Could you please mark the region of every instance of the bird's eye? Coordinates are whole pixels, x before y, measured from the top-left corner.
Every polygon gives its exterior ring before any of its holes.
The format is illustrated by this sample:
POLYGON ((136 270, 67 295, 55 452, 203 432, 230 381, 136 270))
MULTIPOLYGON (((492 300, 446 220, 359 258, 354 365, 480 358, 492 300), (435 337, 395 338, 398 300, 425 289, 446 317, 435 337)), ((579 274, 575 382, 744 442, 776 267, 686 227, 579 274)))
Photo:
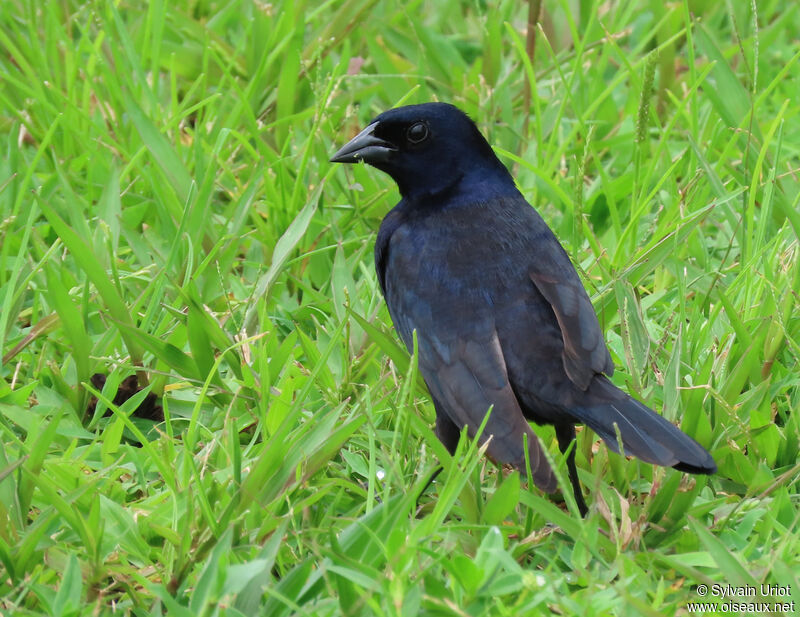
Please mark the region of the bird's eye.
POLYGON ((416 122, 409 127, 406 132, 406 137, 409 143, 414 144, 418 144, 427 139, 429 135, 429 130, 427 125, 423 122, 416 122))

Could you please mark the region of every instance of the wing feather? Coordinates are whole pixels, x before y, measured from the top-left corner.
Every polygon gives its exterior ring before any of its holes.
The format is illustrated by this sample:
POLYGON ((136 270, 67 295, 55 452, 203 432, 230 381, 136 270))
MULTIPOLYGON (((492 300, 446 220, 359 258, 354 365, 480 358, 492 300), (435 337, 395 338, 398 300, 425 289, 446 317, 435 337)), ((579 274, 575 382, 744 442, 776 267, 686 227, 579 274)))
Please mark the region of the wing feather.
POLYGON ((565 371, 572 382, 582 390, 586 390, 595 374, 604 373, 610 377, 613 373, 614 367, 592 304, 576 273, 573 277, 557 277, 540 272, 532 271, 528 274, 536 287, 552 308, 561 331, 564 344, 562 358, 565 371))
POLYGON ((535 484, 544 491, 553 492, 558 485, 537 437, 524 417, 508 379, 507 371, 496 332, 492 331, 487 340, 457 338, 448 347, 447 360, 436 351, 443 347, 442 341, 433 342, 418 333, 420 345, 420 369, 434 399, 438 402, 437 413, 446 413, 449 419, 459 430, 466 425, 472 437, 490 408, 491 412, 480 443, 488 442, 487 453, 494 461, 510 464, 525 472, 524 444, 527 440, 531 471, 535 484))

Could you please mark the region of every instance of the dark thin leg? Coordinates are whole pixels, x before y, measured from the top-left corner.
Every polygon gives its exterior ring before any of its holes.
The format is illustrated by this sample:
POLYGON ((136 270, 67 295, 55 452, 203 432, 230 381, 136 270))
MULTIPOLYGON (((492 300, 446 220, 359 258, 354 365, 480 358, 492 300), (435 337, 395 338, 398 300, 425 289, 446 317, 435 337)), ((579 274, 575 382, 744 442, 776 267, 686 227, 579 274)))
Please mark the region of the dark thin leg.
POLYGON ((460 429, 454 424, 434 399, 434 403, 436 410, 436 416, 435 433, 451 455, 455 453, 460 437, 460 429))
POLYGON ((555 429, 560 451, 567 456, 567 463, 568 475, 573 488, 574 496, 581 516, 585 517, 588 512, 588 508, 586 504, 581 490, 576 467, 575 458, 577 445, 575 427, 571 424, 556 424, 555 429))
MULTIPOLYGON (((460 435, 460 432, 440 408, 438 404, 434 399, 434 404, 436 408, 436 420, 435 433, 451 455, 455 452, 460 435)), ((444 470, 440 464, 436 469, 420 491, 417 497, 416 506, 419 509, 419 500, 431 485, 438 475, 444 470)))
POLYGON ((418 509, 420 506, 419 502, 422 496, 431 485, 435 479, 443 470, 443 468, 440 464, 435 470, 422 488, 417 495, 415 507, 418 509))

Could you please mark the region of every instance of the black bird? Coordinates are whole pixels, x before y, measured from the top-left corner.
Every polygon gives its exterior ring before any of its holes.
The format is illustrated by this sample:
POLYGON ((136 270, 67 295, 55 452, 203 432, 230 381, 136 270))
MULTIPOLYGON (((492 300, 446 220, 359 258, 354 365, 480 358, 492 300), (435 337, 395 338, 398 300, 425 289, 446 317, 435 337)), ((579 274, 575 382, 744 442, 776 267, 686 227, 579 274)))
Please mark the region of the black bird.
POLYGON ((691 437, 610 382, 614 367, 593 307, 572 263, 550 228, 516 188, 513 178, 468 116, 450 104, 430 103, 396 108, 381 114, 331 158, 331 162, 365 162, 389 174, 398 185, 402 198, 383 220, 376 240, 375 259, 378 278, 394 324, 409 351, 416 329, 420 370, 430 392, 436 411, 436 434, 452 454, 464 425, 473 437, 491 406, 491 412, 482 437, 491 459, 525 470, 524 442, 527 438, 531 471, 535 484, 548 493, 557 488, 554 475, 528 422, 554 425, 561 452, 567 454, 568 473, 580 512, 587 513, 575 466, 575 423, 583 423, 595 431, 613 451, 619 452, 617 429, 626 455, 691 473, 710 474, 717 470, 711 455, 691 437))

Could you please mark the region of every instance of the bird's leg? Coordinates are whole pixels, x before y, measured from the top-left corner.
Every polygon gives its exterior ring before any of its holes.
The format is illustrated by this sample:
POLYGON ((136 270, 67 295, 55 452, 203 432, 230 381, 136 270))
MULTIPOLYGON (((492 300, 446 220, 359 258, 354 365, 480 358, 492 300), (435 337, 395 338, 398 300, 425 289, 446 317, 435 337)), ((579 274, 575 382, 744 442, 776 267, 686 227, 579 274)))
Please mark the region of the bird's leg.
MULTIPOLYGON (((436 424, 435 433, 451 455, 455 452, 458 442, 460 434, 457 427, 449 419, 437 401, 434 399, 434 405, 436 409, 436 424)), ((432 474, 418 494, 415 507, 419 508, 419 501, 423 495, 431 485, 439 474, 443 471, 443 466, 440 465, 432 474)))
POLYGON ((443 466, 439 465, 434 471, 423 487, 419 492, 417 496, 415 505, 418 510, 420 506, 420 500, 422 496, 431 485, 435 479, 443 470, 443 466))
POLYGON ((573 424, 565 423, 556 423, 555 429, 560 451, 567 456, 567 463, 568 475, 573 488, 574 496, 581 516, 585 517, 588 512, 588 508, 583 496, 578 478, 575 460, 577 445, 575 428, 573 424))
POLYGON ((443 408, 436 399, 433 399, 436 415, 435 434, 452 456, 455 452, 460 438, 460 430, 449 418, 443 408))

